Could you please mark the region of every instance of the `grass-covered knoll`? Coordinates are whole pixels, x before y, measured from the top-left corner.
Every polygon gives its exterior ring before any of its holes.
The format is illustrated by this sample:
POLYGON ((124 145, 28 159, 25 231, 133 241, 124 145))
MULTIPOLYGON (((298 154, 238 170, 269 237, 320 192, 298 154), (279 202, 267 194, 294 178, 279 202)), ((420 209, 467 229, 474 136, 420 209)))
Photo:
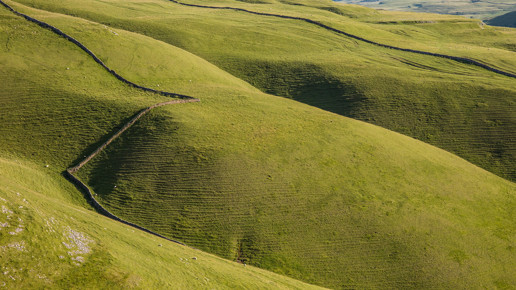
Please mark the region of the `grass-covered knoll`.
POLYGON ((363 5, 364 6, 372 8, 399 11, 405 11, 425 13, 434 13, 460 15, 467 17, 481 19, 487 19, 505 12, 516 10, 516 2, 509 0, 495 1, 497 2, 482 0, 453 0, 449 1, 407 0, 384 0, 380 1, 370 0, 337 0, 343 3, 363 5))
POLYGON ((67 181, 62 178, 57 178, 46 169, 38 164, 17 159, 0 158, 0 266, 2 273, 0 277, 0 285, 9 289, 27 289, 42 288, 61 289, 73 287, 83 289, 125 289, 130 288, 147 289, 208 288, 212 289, 245 288, 275 289, 310 288, 314 287, 285 277, 252 267, 230 262, 203 252, 175 244, 139 231, 106 218, 84 208, 63 200, 62 195, 79 194, 74 188, 70 189, 67 181))
POLYGON ((310 282, 331 287, 446 287, 514 285, 515 200, 516 186, 448 153, 401 135, 285 100, 265 96, 227 92, 222 96, 212 95, 193 109, 185 107, 164 107, 150 113, 78 173, 95 191, 102 202, 116 214, 194 246, 230 259, 239 260, 310 282))
MULTIPOLYGON (((512 180, 516 179, 514 131, 515 117, 514 103, 515 87, 513 79, 495 75, 478 68, 437 58, 393 51, 354 41, 333 34, 303 22, 251 15, 239 12, 189 8, 158 0, 142 2, 69 2, 58 5, 51 1, 28 1, 31 5, 69 13, 138 32, 184 48, 214 63, 266 92, 295 99, 339 114, 367 121, 414 137, 445 149, 497 174, 512 180)), ((433 15, 423 16, 433 20, 442 19, 436 23, 412 23, 417 14, 379 12, 367 8, 334 4, 325 1, 299 2, 305 6, 282 4, 271 0, 269 4, 247 4, 243 2, 217 1, 218 5, 234 5, 260 11, 276 12, 320 18, 337 26, 346 22, 345 31, 366 27, 366 31, 378 31, 367 36, 370 40, 395 30, 398 37, 410 44, 413 38, 437 43, 444 47, 449 40, 471 52, 492 50, 490 62, 500 55, 504 61, 510 56, 515 60, 508 37, 500 37, 502 30, 486 26, 483 30, 475 21, 465 20, 458 24, 451 16, 433 15), (336 7, 350 13, 342 17, 318 6, 336 7), (493 46, 497 36, 500 43, 495 45, 508 49, 481 47, 480 39, 493 46), (466 37, 455 37, 462 33, 466 34, 473 46, 464 42, 466 37), (401 19, 413 19, 405 23, 401 19)), ((206 77, 202 72, 188 74, 186 67, 205 66, 208 71, 216 69, 211 65, 185 61, 194 57, 188 54, 181 58, 167 57, 170 46, 156 41, 160 49, 148 58, 140 57, 153 49, 153 39, 78 19, 43 12, 16 5, 20 9, 54 24, 94 48, 97 54, 110 65, 139 82, 155 88, 161 83, 161 88, 183 92, 197 92, 210 88, 216 89, 234 85, 245 90, 249 86, 230 78, 226 74, 213 78, 209 86, 199 81, 206 77), (105 45, 96 40, 97 33, 111 40, 105 45)))
MULTIPOLYGON (((2 7, 0 11, 0 76, 2 80, 0 94, 0 205, 0 286, 9 289, 56 288, 115 289, 140 288, 147 289, 194 288, 308 288, 312 286, 255 268, 227 261, 200 251, 177 245, 139 231, 103 217, 90 210, 81 193, 62 176, 61 172, 76 159, 91 151, 91 145, 101 141, 119 125, 141 108, 168 99, 138 92, 123 85, 101 68, 83 52, 65 40, 12 14, 2 7)), ((205 73, 208 84, 210 72, 206 69, 205 73)))

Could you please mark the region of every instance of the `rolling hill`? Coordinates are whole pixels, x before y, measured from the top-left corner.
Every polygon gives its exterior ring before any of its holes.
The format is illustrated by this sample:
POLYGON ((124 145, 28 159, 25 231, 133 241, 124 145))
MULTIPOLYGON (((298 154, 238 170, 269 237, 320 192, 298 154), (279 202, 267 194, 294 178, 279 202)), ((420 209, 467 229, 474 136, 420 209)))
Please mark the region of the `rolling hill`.
MULTIPOLYGON (((308 23, 229 10, 216 10, 178 5, 169 1, 162 1, 139 3, 93 2, 85 6, 83 1, 72 2, 21 0, 32 6, 83 17, 103 25, 108 25, 140 33, 184 49, 205 59, 267 93, 286 97, 346 116, 376 124, 442 148, 503 177, 514 181, 516 177, 516 148, 513 80, 504 76, 499 77, 484 70, 445 59, 387 49, 338 35, 308 23), (382 74, 371 74, 379 70, 382 74)), ((420 15, 377 11, 353 6, 349 12, 353 16, 337 14, 319 6, 335 7, 342 10, 344 6, 325 1, 304 1, 301 6, 273 2, 269 4, 253 4, 250 9, 269 12, 275 8, 279 14, 298 16, 309 15, 313 19, 376 42, 426 51, 474 59, 511 73, 516 73, 515 31, 479 25, 478 21, 448 16, 432 15, 422 19, 420 15)), ((134 60, 117 57, 115 62, 110 64, 111 55, 119 55, 117 49, 108 49, 98 51, 115 70, 126 68, 129 76, 139 74, 139 82, 155 87, 155 79, 163 79, 167 74, 132 72, 127 66, 134 60)), ((95 35, 77 33, 81 28, 75 27, 61 15, 45 18, 45 11, 32 12, 81 40, 89 46, 96 47, 95 35)), ((238 7, 250 4, 228 1, 238 7)), ((222 0, 220 6, 229 4, 222 0)))
MULTIPOLYGON (((453 151, 502 176, 514 178, 514 79, 456 61, 389 49, 335 35, 307 23, 237 12, 187 7, 166 1, 5 1, 22 12, 54 25, 87 46, 109 67, 132 81, 150 88, 201 98, 202 102, 159 107, 150 111, 77 173, 106 208, 125 219, 215 255, 272 271, 278 274, 232 262, 140 232, 91 212, 81 193, 62 176, 62 171, 87 156, 142 108, 171 99, 122 84, 72 43, 2 8, 0 73, 4 83, 0 95, 3 111, 0 117, 0 188, 3 218, 0 238, 4 281, 12 287, 53 287, 177 288, 307 288, 311 286, 284 276, 331 288, 461 288, 474 285, 480 288, 509 287, 516 285, 514 242, 516 238, 516 185, 435 146, 374 125, 378 124, 453 151)), ((260 4, 238 1, 213 1, 213 5, 224 5, 313 18, 379 42, 406 40, 399 45, 476 59, 505 70, 514 72, 511 34, 489 27, 477 31, 477 23, 446 16, 427 16, 440 21, 427 27, 407 21, 417 15, 389 13, 319 1, 267 1, 260 4), (464 31, 476 37, 453 38, 464 31), (440 45, 425 45, 437 39, 440 45)))

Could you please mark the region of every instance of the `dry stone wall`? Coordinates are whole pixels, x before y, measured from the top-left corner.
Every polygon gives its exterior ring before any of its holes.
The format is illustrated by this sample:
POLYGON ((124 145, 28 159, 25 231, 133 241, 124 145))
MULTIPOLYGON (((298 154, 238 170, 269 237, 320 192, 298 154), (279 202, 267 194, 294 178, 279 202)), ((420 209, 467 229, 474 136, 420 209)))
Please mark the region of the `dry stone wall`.
POLYGON ((48 24, 16 11, 2 0, 0 0, 0 4, 15 14, 25 19, 53 32, 75 44, 89 55, 100 65, 119 80, 124 83, 138 89, 149 92, 171 97, 180 98, 156 104, 142 110, 127 122, 122 128, 109 138, 106 142, 102 144, 93 152, 75 166, 71 167, 64 171, 64 176, 78 188, 85 193, 89 203, 99 213, 107 217, 156 236, 185 246, 182 242, 168 238, 160 234, 128 221, 124 220, 105 209, 96 199, 87 185, 77 178, 74 174, 89 161, 104 149, 143 116, 152 109, 166 105, 195 102, 199 102, 199 99, 189 96, 169 92, 159 91, 141 86, 127 80, 104 64, 97 56, 80 42, 56 28, 48 24))

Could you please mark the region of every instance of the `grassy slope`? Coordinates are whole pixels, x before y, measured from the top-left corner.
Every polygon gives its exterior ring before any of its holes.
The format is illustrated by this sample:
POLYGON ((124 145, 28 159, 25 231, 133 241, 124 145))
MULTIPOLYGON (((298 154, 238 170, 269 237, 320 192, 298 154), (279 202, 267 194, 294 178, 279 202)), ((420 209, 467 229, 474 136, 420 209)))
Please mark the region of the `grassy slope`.
POLYGON ((101 216, 82 207, 63 200, 62 194, 78 194, 77 190, 70 190, 67 183, 63 178, 57 179, 38 164, 17 159, 0 158, 0 205, 2 209, 0 216, 0 254, 1 269, 0 284, 8 289, 58 288, 101 289, 116 289, 139 288, 145 289, 210 288, 218 289, 237 288, 313 288, 315 287, 269 272, 228 261, 203 252, 168 242, 141 232, 101 216))
POLYGON ((2 82, 0 93, 0 137, 0 257, 0 285, 9 289, 48 288, 121 288, 168 289, 172 287, 187 288, 311 288, 309 285, 255 268, 242 266, 196 250, 170 243, 107 219, 89 210, 80 192, 61 176, 61 171, 83 152, 85 148, 99 140, 129 116, 141 108, 166 99, 132 90, 122 85, 74 46, 51 33, 12 14, 2 7, 0 15, 0 75, 2 82))
MULTIPOLYGON (((193 66, 181 71, 183 93, 191 92, 203 99, 202 104, 163 108, 146 117, 81 173, 110 208, 127 218, 228 258, 241 260, 296 277, 329 286, 384 287, 422 286, 448 287, 470 285, 489 287, 514 284, 514 185, 438 149, 382 129, 285 100, 264 95, 219 71, 218 77, 227 79, 228 86, 204 85, 210 78, 198 78, 203 69, 193 66), (195 80, 195 85, 189 86, 189 79, 195 80)), ((138 44, 142 51, 156 44, 153 40, 117 30, 118 35, 138 44)), ((142 80, 150 82, 154 75, 152 67, 138 67, 142 80)), ((115 59, 107 44, 100 53, 109 62, 115 59)), ((172 49, 171 59, 186 59, 189 54, 172 49)), ((107 37, 113 32, 105 31, 96 40, 125 41, 107 37)), ((158 51, 149 56, 152 64, 162 62, 158 51)), ((57 19, 69 27, 77 20, 57 19)), ((132 59, 132 54, 118 53, 120 59, 132 59)), ((463 66, 468 74, 483 74, 463 66)), ((175 70, 168 70, 168 78, 175 79, 175 70)), ((98 26, 80 24, 87 31, 98 26)), ((82 34, 85 42, 92 41, 82 34)))
MULTIPOLYGON (((514 104, 515 86, 513 80, 471 67, 436 58, 397 52, 351 41, 301 22, 254 16, 230 11, 214 11, 196 8, 187 8, 162 1, 130 2, 74 2, 60 3, 22 0, 32 5, 70 13, 119 27, 124 27, 182 47, 214 63, 266 92, 288 97, 340 114, 373 123, 419 139, 450 151, 476 164, 511 180, 516 179, 514 126, 515 122, 514 104)), ((304 1, 302 6, 279 4, 254 4, 250 9, 284 13, 311 17, 374 40, 427 50, 433 50, 460 55, 480 58, 501 67, 514 69, 515 65, 513 32, 490 27, 479 27, 476 22, 445 16, 428 15, 428 19, 438 23, 414 24, 415 14, 380 12, 361 7, 335 5, 322 1, 304 1), (339 8, 343 17, 318 6, 339 8)), ((165 79, 154 70, 138 75, 139 68, 127 66, 133 62, 132 51, 120 58, 115 48, 108 47, 100 52, 106 59, 122 59, 111 64, 150 85, 155 85, 154 77, 165 79)), ((71 23, 56 16, 47 19, 90 45, 97 45, 94 36, 81 33, 81 26, 73 28, 71 23)), ((241 2, 219 1, 213 4, 250 5, 241 2)), ((32 11, 42 18, 46 15, 32 11)))

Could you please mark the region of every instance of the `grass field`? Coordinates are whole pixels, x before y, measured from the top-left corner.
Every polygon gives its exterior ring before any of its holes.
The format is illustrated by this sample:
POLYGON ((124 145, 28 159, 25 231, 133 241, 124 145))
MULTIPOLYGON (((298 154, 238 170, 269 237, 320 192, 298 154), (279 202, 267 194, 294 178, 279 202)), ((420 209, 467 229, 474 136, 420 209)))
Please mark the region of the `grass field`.
MULTIPOLYGON (((0 238, 2 271, 9 271, 0 280, 12 288, 42 287, 127 288, 311 288, 291 278, 331 288, 509 288, 515 286, 516 185, 448 152, 380 127, 345 117, 354 116, 457 151, 502 176, 511 176, 514 157, 514 81, 470 66, 434 58, 387 50, 328 34, 307 24, 235 13, 186 8, 163 1, 26 1, 22 3, 59 12, 50 13, 11 2, 18 10, 53 24, 85 44, 113 69, 138 84, 201 98, 201 103, 166 106, 151 111, 77 174, 94 190, 102 204, 121 217, 200 249, 196 250, 171 244, 102 217, 90 211, 81 194, 61 176, 62 170, 89 153, 139 109, 169 99, 141 92, 122 85, 71 43, 0 9, 0 77, 6 81, 0 92, 0 192, 2 207, 0 238), (277 274, 228 261, 223 258, 263 268, 277 274)), ((266 4, 225 1, 214 2, 259 9, 310 15, 340 25, 356 23, 351 29, 366 27, 371 39, 390 33, 384 24, 366 22, 370 10, 353 6, 346 16, 310 6, 311 1, 300 1, 298 6, 270 1, 266 4)), ((487 50, 496 37, 488 34, 481 46, 481 36, 468 40, 480 51, 487 50)), ((494 65, 510 58, 512 51, 485 58, 494 65)), ((465 28, 443 22, 450 31, 443 39, 465 28)), ((396 22, 405 32, 419 25, 396 22)), ((381 16, 399 21, 403 14, 381 16)), ((454 46, 467 45, 458 38, 454 46)))

